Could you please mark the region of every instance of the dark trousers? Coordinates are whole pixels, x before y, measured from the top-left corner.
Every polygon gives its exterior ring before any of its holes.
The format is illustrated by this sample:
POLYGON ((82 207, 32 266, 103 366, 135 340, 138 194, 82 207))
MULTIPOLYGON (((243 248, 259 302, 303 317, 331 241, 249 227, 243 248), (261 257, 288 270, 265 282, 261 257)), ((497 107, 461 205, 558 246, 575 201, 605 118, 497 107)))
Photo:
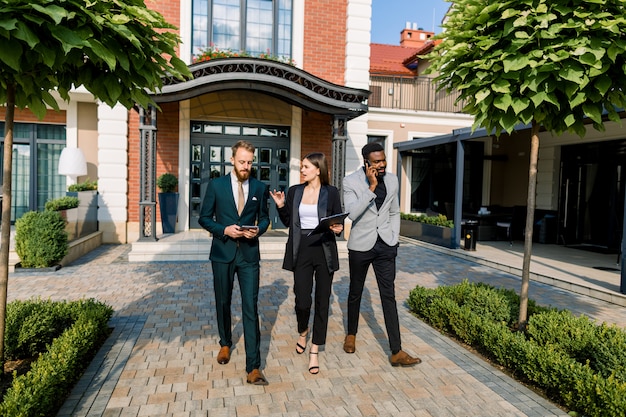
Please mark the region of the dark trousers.
POLYGON ((261 367, 260 348, 260 329, 258 313, 259 273, 259 262, 246 262, 241 255, 240 251, 237 251, 234 261, 230 263, 224 263, 212 262, 218 329, 221 346, 232 347, 232 330, 231 307, 234 278, 235 273, 237 274, 242 300, 242 317, 246 357, 246 372, 250 373, 253 369, 257 369, 261 367))
POLYGON ((386 329, 388 335, 391 352, 396 353, 401 350, 401 341, 397 307, 395 297, 395 286, 396 268, 397 246, 390 246, 378 239, 374 247, 368 251, 363 252, 359 251, 349 250, 350 285, 348 299, 348 326, 347 333, 352 336, 357 334, 361 300, 369 265, 373 266, 379 290, 386 329))
POLYGON ((312 305, 312 294, 314 278, 315 276, 315 304, 312 337, 312 343, 318 345, 324 345, 326 341, 329 310, 329 301, 332 289, 333 274, 329 272, 318 234, 310 237, 302 234, 299 247, 298 255, 294 271, 295 310, 296 314, 298 331, 300 333, 305 332, 308 326, 312 305))

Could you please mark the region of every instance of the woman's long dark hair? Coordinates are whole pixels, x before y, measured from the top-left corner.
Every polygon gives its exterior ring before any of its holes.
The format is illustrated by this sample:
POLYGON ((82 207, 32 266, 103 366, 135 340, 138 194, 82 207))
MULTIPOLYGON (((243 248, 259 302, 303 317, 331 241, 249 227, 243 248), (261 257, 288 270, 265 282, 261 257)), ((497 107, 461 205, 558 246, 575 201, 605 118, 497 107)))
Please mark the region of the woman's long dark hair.
POLYGON ((308 160, 316 167, 320 170, 320 181, 322 185, 328 185, 329 183, 328 167, 325 155, 319 152, 313 152, 315 153, 310 153, 303 158, 308 160))

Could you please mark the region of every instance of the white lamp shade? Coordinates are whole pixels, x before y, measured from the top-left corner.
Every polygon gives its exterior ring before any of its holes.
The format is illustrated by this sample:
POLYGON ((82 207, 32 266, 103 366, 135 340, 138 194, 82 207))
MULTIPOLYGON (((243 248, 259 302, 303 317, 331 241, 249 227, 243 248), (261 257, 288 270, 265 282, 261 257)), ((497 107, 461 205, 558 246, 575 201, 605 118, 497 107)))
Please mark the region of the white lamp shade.
POLYGON ((58 174, 74 177, 82 176, 87 174, 87 165, 84 153, 78 148, 69 148, 67 147, 62 150, 59 161, 58 170, 58 174))

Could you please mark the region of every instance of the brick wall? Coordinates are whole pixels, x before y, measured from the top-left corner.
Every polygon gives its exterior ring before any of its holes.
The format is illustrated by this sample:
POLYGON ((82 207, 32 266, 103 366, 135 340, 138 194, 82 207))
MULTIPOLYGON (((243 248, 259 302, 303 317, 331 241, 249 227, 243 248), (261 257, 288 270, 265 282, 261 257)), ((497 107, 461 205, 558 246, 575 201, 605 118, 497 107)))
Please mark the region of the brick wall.
POLYGON ((332 172, 332 161, 331 157, 332 145, 332 116, 315 112, 303 111, 302 129, 301 154, 303 157, 312 152, 321 152, 325 154, 330 171, 332 172))
MULTIPOLYGON (((178 145, 178 103, 160 105, 162 111, 157 111, 157 177, 163 173, 170 172, 178 176, 178 145)), ((128 179, 129 183, 128 192, 129 201, 128 212, 128 222, 139 222, 140 173, 140 158, 139 117, 137 111, 131 111, 129 115, 129 166, 128 179)), ((180 24, 180 0, 153 0, 146 3, 147 7, 160 13, 167 22, 179 28, 180 24)), ((157 220, 160 221, 160 214, 157 206, 157 220)), ((175 32, 180 34, 179 29, 175 32)))
MULTIPOLYGON (((39 123, 62 124, 66 124, 66 110, 56 111, 52 110, 48 110, 43 120, 38 119, 30 110, 26 109, 23 110, 16 108, 15 109, 14 121, 24 123, 39 123)), ((3 121, 5 120, 6 112, 6 107, 0 105, 0 120, 3 121)))
POLYGON ((344 79, 346 48, 347 12, 347 0, 307 0, 305 4, 304 23, 304 56, 303 69, 321 78, 336 84, 343 85, 344 79))
MULTIPOLYGON (((171 24, 175 26, 176 28, 180 28, 180 0, 154 0, 146 2, 146 6, 152 10, 156 11, 163 15, 166 21, 171 24)), ((180 31, 176 30, 175 32, 180 35, 180 31)), ((180 47, 179 45, 178 51, 180 51, 180 47)))

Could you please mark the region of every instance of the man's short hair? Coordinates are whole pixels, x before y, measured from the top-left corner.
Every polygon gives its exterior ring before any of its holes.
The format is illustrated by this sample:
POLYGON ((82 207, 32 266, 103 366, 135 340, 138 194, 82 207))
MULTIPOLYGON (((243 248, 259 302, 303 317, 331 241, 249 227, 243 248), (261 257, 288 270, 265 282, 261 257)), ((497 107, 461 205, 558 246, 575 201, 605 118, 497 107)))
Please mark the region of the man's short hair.
POLYGON ((368 159, 370 153, 374 152, 383 151, 385 151, 383 147, 380 143, 376 142, 372 142, 365 145, 362 149, 362 154, 363 158, 368 159))

